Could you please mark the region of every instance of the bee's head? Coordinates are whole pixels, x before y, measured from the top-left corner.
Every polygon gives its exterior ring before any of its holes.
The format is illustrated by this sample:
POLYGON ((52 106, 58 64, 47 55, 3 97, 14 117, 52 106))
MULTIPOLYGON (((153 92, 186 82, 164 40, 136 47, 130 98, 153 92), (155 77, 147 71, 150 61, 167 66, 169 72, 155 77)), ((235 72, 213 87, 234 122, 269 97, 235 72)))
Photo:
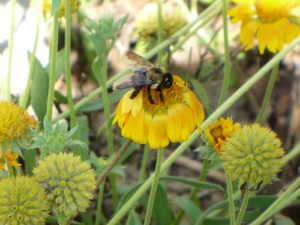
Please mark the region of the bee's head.
POLYGON ((170 72, 166 72, 165 74, 164 72, 163 78, 161 84, 162 87, 165 88, 170 88, 172 86, 173 80, 173 76, 170 72))

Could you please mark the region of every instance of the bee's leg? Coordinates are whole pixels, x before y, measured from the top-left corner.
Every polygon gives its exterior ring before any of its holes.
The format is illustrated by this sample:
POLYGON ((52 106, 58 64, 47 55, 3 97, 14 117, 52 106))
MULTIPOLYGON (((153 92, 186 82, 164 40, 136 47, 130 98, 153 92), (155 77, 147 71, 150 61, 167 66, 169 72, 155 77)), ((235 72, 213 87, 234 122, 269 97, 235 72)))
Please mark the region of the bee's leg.
POLYGON ((138 94, 142 88, 142 86, 137 86, 139 87, 135 87, 133 92, 131 93, 130 98, 131 99, 135 98, 138 94))
POLYGON ((147 86, 147 94, 148 100, 151 104, 155 104, 155 103, 152 97, 151 90, 151 85, 147 86))
POLYGON ((164 103, 164 99, 163 95, 162 88, 159 86, 157 90, 159 91, 160 95, 160 99, 162 103, 164 103))

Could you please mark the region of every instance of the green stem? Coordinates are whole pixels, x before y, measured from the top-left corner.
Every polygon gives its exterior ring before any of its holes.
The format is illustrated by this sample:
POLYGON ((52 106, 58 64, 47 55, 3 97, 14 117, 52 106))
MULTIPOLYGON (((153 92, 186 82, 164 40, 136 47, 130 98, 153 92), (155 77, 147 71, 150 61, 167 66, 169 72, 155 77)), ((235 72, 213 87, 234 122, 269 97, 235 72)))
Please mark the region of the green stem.
POLYGON ((149 225, 151 221, 152 212, 157 189, 159 181, 161 164, 163 159, 163 149, 158 149, 157 151, 156 168, 155 166, 154 179, 151 188, 150 195, 148 201, 146 213, 145 218, 144 225, 149 225))
POLYGON ((218 14, 221 8, 220 4, 219 6, 218 4, 213 10, 209 12, 206 17, 193 27, 190 32, 177 42, 171 50, 171 55, 180 49, 181 49, 182 45, 194 35, 198 32, 201 27, 206 24, 213 18, 218 14))
POLYGON ((146 171, 148 160, 149 153, 149 149, 148 145, 144 145, 143 157, 142 158, 141 167, 139 171, 140 173, 139 177, 139 181, 144 181, 146 177, 146 171))
POLYGON ((35 64, 35 59, 37 46, 38 42, 40 27, 40 13, 38 13, 36 21, 36 31, 35 36, 33 49, 30 56, 30 64, 29 73, 26 86, 25 88, 24 95, 21 97, 20 102, 20 107, 25 108, 26 108, 29 98, 32 84, 34 68, 35 64))
POLYGON ((219 105, 223 103, 226 95, 228 91, 230 82, 231 69, 230 52, 228 36, 228 32, 227 13, 228 4, 227 0, 223 0, 223 8, 222 12, 223 16, 223 31, 224 37, 225 57, 224 74, 224 78, 223 83, 221 88, 221 92, 219 97, 218 104, 219 105))
MULTIPOLYGON (((111 112, 110 111, 110 102, 108 93, 106 88, 107 68, 107 57, 103 57, 99 62, 98 64, 100 73, 99 74, 99 78, 98 80, 102 88, 102 96, 104 108, 104 115, 105 121, 109 121, 110 119, 111 112)), ((108 147, 108 151, 110 158, 114 154, 113 137, 112 127, 112 123, 106 123, 106 132, 108 147)), ((117 209, 118 201, 118 196, 116 182, 116 178, 115 174, 111 174, 109 177, 111 185, 112 194, 113 202, 114 209, 117 209)), ((100 56, 99 59, 100 60, 100 56)))
POLYGON ((64 1, 65 9, 65 18, 66 22, 65 31, 65 77, 66 81, 67 93, 68 104, 70 111, 70 124, 71 128, 75 127, 77 123, 76 120, 76 116, 74 108, 74 102, 72 94, 72 88, 71 65, 70 61, 71 37, 71 26, 72 20, 71 22, 70 6, 70 2, 68 1, 64 1))
POLYGON ((8 101, 12 100, 11 99, 11 72, 12 62, 13 48, 14 42, 15 24, 15 16, 16 0, 12 0, 11 3, 11 24, 10 31, 9 48, 8 52, 9 56, 8 61, 8 66, 6 82, 6 86, 5 99, 8 101))
MULTIPOLYGON (((145 58, 148 59, 154 56, 159 52, 164 50, 165 49, 170 45, 175 42, 180 37, 185 34, 196 24, 200 21, 204 19, 209 15, 210 15, 212 10, 213 12, 217 6, 221 3, 217 0, 212 4, 195 19, 195 20, 188 24, 178 31, 168 39, 163 41, 162 43, 155 47, 151 50, 145 55, 145 58)), ((75 110, 77 110, 89 102, 100 94, 102 93, 102 87, 99 87, 84 98, 75 104, 75 110)), ((113 85, 113 83, 129 72, 130 71, 129 67, 118 73, 109 80, 106 83, 106 87, 109 87, 113 85)), ((61 113, 55 118, 54 118, 52 122, 57 122, 57 121, 66 117, 70 115, 70 111, 68 110, 61 113)), ((204 25, 206 24, 202 24, 202 26, 204 25)))
POLYGON ((100 186, 99 190, 98 195, 97 207, 96 212, 95 225, 100 225, 100 219, 102 215, 102 211, 101 213, 102 209, 103 198, 104 190, 104 184, 103 182, 100 186))
POLYGON ((263 122, 264 118, 265 112, 270 101, 271 96, 276 82, 279 68, 280 62, 276 63, 278 64, 275 64, 272 70, 271 76, 270 76, 265 94, 263 101, 257 116, 255 120, 255 122, 259 123, 263 122))
MULTIPOLYGON (((163 28, 164 24, 163 26, 162 9, 162 5, 161 0, 156 0, 157 10, 157 14, 158 22, 157 20, 158 25, 157 34, 157 45, 158 45, 162 42, 164 37, 163 28)), ((158 53, 157 61, 157 65, 161 66, 165 66, 163 64, 163 57, 164 51, 163 53, 162 51, 158 53)))
POLYGON ((270 207, 264 211, 257 219, 253 221, 250 225, 259 225, 263 223, 263 222, 274 214, 276 213, 279 208, 279 207, 284 201, 286 199, 292 194, 292 192, 298 188, 299 188, 300 184, 300 178, 299 178, 295 180, 292 185, 290 185, 288 189, 283 193, 274 201, 272 205, 268 206, 270 207))
POLYGON ((235 225, 240 225, 242 222, 247 208, 250 195, 251 191, 248 189, 246 189, 246 190, 243 197, 242 205, 241 205, 235 225))
POLYGON ((232 183, 231 179, 226 174, 226 183, 227 191, 229 206, 230 225, 234 225, 235 223, 235 208, 234 199, 232 183))
MULTIPOLYGON (((234 93, 217 109, 204 121, 201 127, 201 130, 205 129, 207 126, 218 118, 228 109, 235 103, 255 84, 277 63, 290 51, 297 45, 300 43, 300 37, 298 37, 283 50, 277 54, 265 65, 245 83, 234 93)), ((137 201, 141 198, 151 185, 154 178, 153 175, 148 178, 132 196, 114 216, 108 223, 107 225, 113 225, 119 222, 126 214, 137 201)), ((191 135, 188 140, 179 145, 179 146, 164 162, 161 167, 160 174, 164 173, 174 162, 178 156, 179 156, 186 150, 188 146, 198 138, 199 138, 199 131, 194 131, 191 135)))
POLYGON ((54 99, 54 94, 55 76, 56 60, 57 56, 57 52, 58 34, 58 11, 54 16, 54 20, 53 22, 51 38, 52 42, 51 41, 50 58, 50 67, 49 84, 48 93, 47 110, 46 117, 50 123, 52 120, 52 110, 54 99))
POLYGON ((283 165, 285 165, 292 159, 293 159, 300 154, 300 143, 299 143, 297 144, 296 144, 294 148, 289 151, 284 157, 282 161, 283 161, 283 165))

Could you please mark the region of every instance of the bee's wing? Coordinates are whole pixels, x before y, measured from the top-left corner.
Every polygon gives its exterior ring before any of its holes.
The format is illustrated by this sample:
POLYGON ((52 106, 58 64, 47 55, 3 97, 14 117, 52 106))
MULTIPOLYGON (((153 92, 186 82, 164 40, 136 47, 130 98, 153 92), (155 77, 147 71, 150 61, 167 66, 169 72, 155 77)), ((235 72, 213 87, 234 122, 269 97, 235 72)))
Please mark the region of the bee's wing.
POLYGON ((152 80, 148 79, 144 73, 140 70, 135 70, 131 75, 125 76, 116 81, 113 85, 113 90, 124 89, 150 85, 154 83, 152 80))
POLYGON ((132 51, 127 51, 126 54, 127 58, 133 63, 135 68, 146 67, 152 67, 155 65, 153 64, 139 55, 135 53, 132 51))

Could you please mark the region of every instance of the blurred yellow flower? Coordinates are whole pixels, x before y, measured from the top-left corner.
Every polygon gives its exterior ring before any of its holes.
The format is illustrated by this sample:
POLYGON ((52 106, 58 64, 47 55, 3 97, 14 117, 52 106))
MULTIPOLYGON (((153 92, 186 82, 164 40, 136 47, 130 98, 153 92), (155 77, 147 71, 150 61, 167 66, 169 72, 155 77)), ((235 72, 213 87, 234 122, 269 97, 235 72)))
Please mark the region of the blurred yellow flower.
MULTIPOLYGON (((43 0, 42 3, 43 16, 46 18, 50 16, 52 11, 52 1, 54 0, 43 0)), ((72 14, 78 11, 80 5, 80 1, 78 0, 69 0, 70 8, 70 13, 72 14)), ((59 11, 59 16, 60 18, 64 18, 65 16, 65 10, 64 1, 66 0, 61 0, 59 11)))
POLYGON ((171 87, 167 89, 162 89, 162 93, 164 101, 161 101, 160 93, 156 90, 151 90, 151 93, 154 103, 149 102, 147 87, 143 87, 139 93, 135 98, 131 99, 130 96, 133 90, 128 91, 121 99, 116 109, 116 115, 113 123, 118 123, 122 136, 129 138, 138 143, 143 144, 149 143, 150 148, 155 149, 165 147, 171 142, 181 142, 186 140, 197 126, 200 126, 204 118, 204 111, 201 104, 192 91, 188 88, 183 80, 177 76, 173 76, 173 83, 171 87))
POLYGON ((222 117, 207 127, 204 132, 206 137, 209 142, 214 148, 214 150, 218 153, 222 152, 221 151, 221 147, 225 144, 226 139, 233 135, 236 131, 240 129, 240 124, 238 123, 234 123, 231 118, 227 118, 225 119, 222 117))
MULTIPOLYGON (((157 3, 148 3, 140 10, 137 16, 136 21, 136 27, 138 35, 143 38, 155 37, 158 29, 158 20, 157 3)), ((178 5, 171 3, 165 2, 167 3, 162 3, 162 13, 163 31, 166 36, 170 36, 175 33, 187 24, 187 19, 178 5)))
POLYGON ((15 140, 16 139, 22 138, 26 138, 26 136, 25 132, 30 129, 35 127, 37 125, 37 121, 33 118, 23 109, 17 105, 14 104, 9 102, 0 102, 0 144, 6 142, 11 142, 15 140))
POLYGON ((0 170, 4 170, 5 168, 5 162, 9 164, 10 166, 15 167, 20 167, 21 165, 17 160, 19 156, 19 154, 17 153, 12 152, 10 149, 7 149, 5 152, 4 156, 3 153, 0 149, 0 170))
POLYGON ((289 43, 300 34, 300 28, 298 24, 300 21, 300 0, 231 0, 235 3, 239 5, 227 12, 232 18, 233 24, 241 21, 240 36, 240 41, 247 51, 253 47, 256 38, 260 52, 262 55, 267 48, 272 54, 282 49, 285 43, 289 43))

